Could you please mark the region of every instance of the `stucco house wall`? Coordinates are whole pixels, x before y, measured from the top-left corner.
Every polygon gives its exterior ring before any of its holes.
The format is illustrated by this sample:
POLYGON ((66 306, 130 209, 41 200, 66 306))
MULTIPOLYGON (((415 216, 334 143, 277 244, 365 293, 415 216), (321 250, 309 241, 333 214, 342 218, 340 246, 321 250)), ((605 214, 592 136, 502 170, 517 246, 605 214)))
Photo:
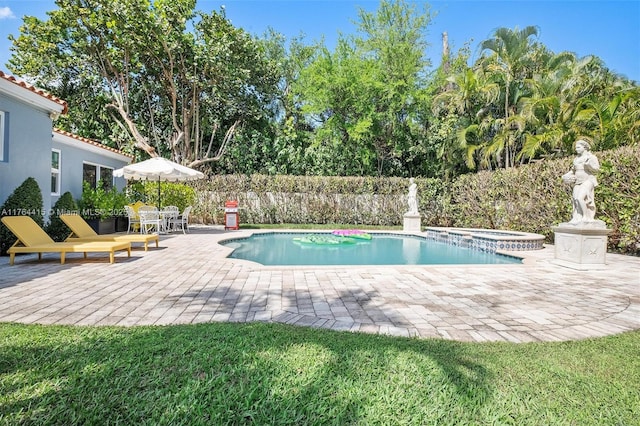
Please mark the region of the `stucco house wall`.
POLYGON ((66 103, 56 98, 44 96, 33 87, 25 84, 21 85, 15 80, 8 78, 0 70, 0 110, 2 116, 4 130, 0 142, 3 146, 0 161, 0 203, 3 203, 12 192, 29 177, 33 177, 37 182, 43 194, 43 206, 46 213, 51 207, 51 197, 46 196, 49 192, 51 176, 51 147, 53 118, 66 111, 66 103))
MULTIPOLYGON (((104 168, 113 170, 123 167, 131 162, 132 158, 114 149, 107 147, 96 142, 55 128, 53 134, 52 149, 60 150, 60 192, 51 194, 53 204, 68 190, 77 201, 82 196, 83 168, 84 163, 95 166, 99 169, 104 168)), ((122 190, 126 184, 125 178, 117 177, 113 179, 113 184, 117 189, 122 190)))
MULTIPOLYGON (((66 113, 67 107, 66 102, 16 78, 0 71, 0 206, 12 192, 29 177, 33 177, 39 185, 43 198, 43 215, 48 221, 48 213, 62 194, 69 190, 76 200, 82 196, 83 171, 83 163, 113 169, 121 168, 132 161, 132 157, 92 140, 80 137, 65 131, 54 129, 54 122, 60 114, 66 113), (54 171, 60 184, 53 185, 52 151, 59 155, 58 169, 54 171), (52 186, 56 186, 56 191, 52 191, 52 186)), ((126 182, 123 178, 115 178, 113 184, 119 189, 123 188, 126 182)))

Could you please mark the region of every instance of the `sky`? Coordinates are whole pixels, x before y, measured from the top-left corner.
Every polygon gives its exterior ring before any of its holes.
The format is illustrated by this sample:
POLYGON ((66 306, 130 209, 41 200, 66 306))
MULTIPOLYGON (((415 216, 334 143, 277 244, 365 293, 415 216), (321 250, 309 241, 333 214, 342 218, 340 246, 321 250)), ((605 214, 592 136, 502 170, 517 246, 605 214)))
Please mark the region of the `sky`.
MULTIPOLYGON (((436 0, 428 2, 433 18, 428 28, 427 40, 431 45, 427 53, 434 66, 439 65, 443 32, 447 32, 452 54, 469 42, 474 60, 479 54, 478 46, 481 42, 491 37, 495 30, 501 27, 522 29, 527 26, 537 26, 539 30, 538 40, 554 52, 571 51, 579 57, 594 55, 602 59, 609 69, 640 83, 640 0, 436 0)), ((207 12, 224 8, 226 15, 234 25, 258 36, 263 35, 269 27, 289 38, 303 34, 308 42, 323 38, 327 47, 333 49, 339 34, 355 33, 359 8, 374 13, 380 3, 376 0, 198 0, 197 9, 207 12)), ((30 15, 45 19, 47 11, 57 9, 53 0, 0 0, 0 69, 7 71, 6 63, 10 57, 8 34, 18 35, 23 15, 30 15)))

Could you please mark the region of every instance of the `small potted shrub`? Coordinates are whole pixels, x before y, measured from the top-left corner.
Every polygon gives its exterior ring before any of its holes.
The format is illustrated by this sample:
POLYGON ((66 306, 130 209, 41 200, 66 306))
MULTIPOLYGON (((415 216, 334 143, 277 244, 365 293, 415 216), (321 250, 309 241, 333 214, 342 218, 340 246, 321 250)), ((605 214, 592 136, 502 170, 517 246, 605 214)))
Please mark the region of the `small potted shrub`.
POLYGON ((116 228, 117 218, 124 217, 124 205, 126 202, 126 197, 114 187, 106 190, 102 184, 96 188, 92 188, 86 181, 83 185, 83 192, 82 197, 78 202, 80 210, 82 216, 98 234, 107 234, 116 232, 116 228))

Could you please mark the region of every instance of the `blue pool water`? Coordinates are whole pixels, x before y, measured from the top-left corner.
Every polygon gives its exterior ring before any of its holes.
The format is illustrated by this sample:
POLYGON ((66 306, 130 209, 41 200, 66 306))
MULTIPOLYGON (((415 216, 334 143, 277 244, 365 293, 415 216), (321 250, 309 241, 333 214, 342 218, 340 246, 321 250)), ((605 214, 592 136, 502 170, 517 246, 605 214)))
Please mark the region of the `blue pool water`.
POLYGON ((373 234, 371 241, 360 241, 354 244, 326 245, 301 244, 294 241, 294 237, 304 237, 312 234, 296 233, 262 233, 243 238, 224 241, 220 243, 235 250, 228 257, 247 260, 266 265, 424 265, 447 264, 518 264, 522 261, 518 258, 461 247, 421 237, 393 234, 373 234))

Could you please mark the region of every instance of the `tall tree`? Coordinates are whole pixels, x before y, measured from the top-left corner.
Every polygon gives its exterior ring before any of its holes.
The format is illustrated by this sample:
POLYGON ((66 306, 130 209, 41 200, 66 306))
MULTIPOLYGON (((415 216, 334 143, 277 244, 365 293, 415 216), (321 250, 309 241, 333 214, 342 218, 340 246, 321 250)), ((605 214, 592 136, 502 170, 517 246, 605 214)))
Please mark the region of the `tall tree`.
POLYGON ((425 72, 430 63, 425 56, 426 48, 426 29, 431 19, 428 8, 419 13, 415 4, 398 0, 381 2, 375 14, 360 9, 356 35, 349 37, 341 36, 334 52, 324 51, 303 73, 299 88, 305 101, 305 111, 312 115, 318 124, 317 144, 329 144, 340 150, 344 148, 352 155, 346 161, 360 164, 360 172, 354 167, 352 172, 384 174, 392 170, 402 170, 401 158, 411 145, 416 143, 411 136, 412 118, 419 107, 416 102, 421 98, 420 90, 424 89, 425 72))
MULTIPOLYGON (((229 142, 242 124, 264 113, 265 100, 271 98, 275 85, 275 76, 258 43, 243 31, 232 26, 223 13, 202 14, 195 11, 195 0, 56 0, 58 10, 50 12, 48 21, 28 18, 12 48, 14 53, 10 61, 11 71, 32 79, 34 83, 47 88, 56 94, 63 91, 62 83, 72 76, 79 82, 66 94, 72 110, 79 89, 84 87, 83 81, 91 81, 96 95, 111 112, 108 116, 114 134, 125 135, 126 139, 117 141, 125 148, 128 142, 150 155, 165 155, 183 163, 194 166, 219 159, 229 142)), ((90 119, 79 112, 75 112, 75 119, 90 119)))
POLYGON ((431 21, 431 15, 427 5, 423 11, 417 10, 417 5, 401 1, 382 1, 376 14, 361 10, 359 14, 360 22, 358 29, 364 36, 355 42, 361 47, 364 57, 373 59, 378 67, 374 76, 377 84, 374 85, 376 106, 368 118, 376 132, 372 133, 373 145, 376 152, 379 175, 381 174, 386 160, 396 160, 416 142, 412 139, 411 123, 415 116, 415 112, 418 107, 416 101, 422 96, 418 93, 425 87, 425 73, 431 62, 425 57, 428 46, 426 39, 426 31, 431 21))

